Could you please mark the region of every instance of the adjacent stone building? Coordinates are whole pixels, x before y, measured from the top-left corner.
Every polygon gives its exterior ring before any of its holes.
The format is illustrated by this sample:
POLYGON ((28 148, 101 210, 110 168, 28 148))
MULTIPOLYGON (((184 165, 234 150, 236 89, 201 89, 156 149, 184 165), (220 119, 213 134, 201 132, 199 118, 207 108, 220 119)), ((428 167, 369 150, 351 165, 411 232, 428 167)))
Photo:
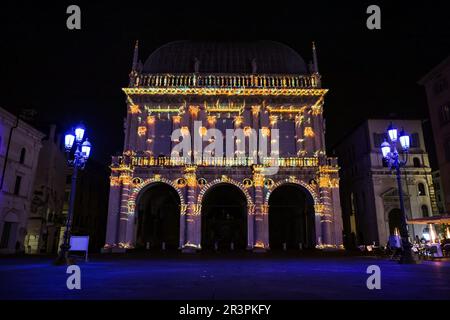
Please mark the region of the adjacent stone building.
POLYGON ((450 56, 434 68, 421 79, 419 83, 425 87, 430 117, 436 149, 443 199, 442 200, 444 212, 448 212, 450 205, 450 89, 449 85, 450 79, 450 56))
MULTIPOLYGON (((388 169, 381 153, 380 145, 387 137, 386 129, 392 120, 386 119, 370 119, 360 125, 343 139, 335 148, 339 159, 340 173, 340 188, 345 240, 345 245, 350 248, 362 244, 368 245, 374 243, 383 245, 387 243, 389 235, 394 234, 396 228, 400 231, 400 215, 398 191, 395 172, 388 169)), ((438 212, 435 197, 432 175, 423 135, 421 120, 395 120, 394 123, 399 129, 403 128, 411 136, 411 145, 406 165, 402 170, 402 177, 406 215, 410 219, 430 216, 438 212)), ((416 235, 421 239, 424 225, 409 226, 410 236, 414 239, 416 235)))
POLYGON ((27 224, 30 211, 35 176, 38 164, 39 152, 42 146, 41 141, 45 135, 28 124, 4 109, 0 108, 0 166, 1 170, 0 181, 0 253, 12 253, 19 252, 24 250, 24 240, 27 229, 27 224))
POLYGON ((62 228, 66 217, 63 213, 63 209, 65 198, 66 173, 68 169, 66 160, 64 147, 61 139, 61 135, 56 133, 56 126, 52 124, 46 137, 42 142, 43 147, 40 152, 34 187, 34 191, 32 199, 25 243, 25 248, 27 253, 55 253, 58 251, 62 228))
POLYGON ((135 49, 129 86, 123 89, 127 103, 127 116, 124 122, 125 137, 123 155, 112 158, 108 218, 105 251, 121 251, 129 248, 166 249, 180 249, 184 251, 245 249, 259 251, 270 249, 329 248, 341 248, 342 240, 341 209, 339 199, 337 159, 326 156, 325 147, 323 109, 327 89, 322 88, 315 48, 309 67, 297 52, 283 44, 269 41, 241 42, 202 42, 178 41, 164 45, 152 53, 144 63, 139 62, 137 43, 135 49), (186 154, 177 151, 180 144, 191 145, 192 149, 186 154), (208 148, 215 143, 223 144, 223 150, 208 148), (231 140, 227 136, 227 128, 232 131, 231 140), (250 149, 249 145, 256 145, 258 151, 250 149), (268 167, 274 167, 276 172, 269 171, 268 167))

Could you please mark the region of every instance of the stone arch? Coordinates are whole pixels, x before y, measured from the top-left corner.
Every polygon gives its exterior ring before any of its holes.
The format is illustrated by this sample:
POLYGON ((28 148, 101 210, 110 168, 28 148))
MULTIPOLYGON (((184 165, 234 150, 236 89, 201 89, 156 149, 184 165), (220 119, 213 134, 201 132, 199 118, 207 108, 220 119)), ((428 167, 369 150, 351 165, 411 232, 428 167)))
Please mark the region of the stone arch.
POLYGON ((247 208, 251 208, 254 207, 254 204, 251 196, 248 191, 242 183, 233 179, 227 178, 229 179, 216 179, 210 182, 203 186, 199 193, 197 200, 197 204, 201 205, 203 198, 204 195, 209 189, 218 184, 226 183, 234 185, 240 189, 243 193, 244 194, 247 201, 247 208))
POLYGON ((136 204, 139 204, 142 196, 149 188, 155 185, 160 184, 171 187, 175 191, 178 196, 180 201, 179 204, 179 223, 178 221, 179 229, 179 243, 180 247, 184 240, 184 218, 186 207, 185 196, 184 198, 183 192, 174 182, 168 179, 161 177, 156 178, 151 178, 147 179, 142 182, 131 187, 131 191, 128 198, 128 214, 134 216, 133 219, 137 222, 132 231, 133 236, 132 237, 133 245, 137 245, 138 229, 139 220, 138 209, 136 209, 136 204))
POLYGON ((277 188, 283 185, 288 184, 292 184, 297 185, 302 187, 309 192, 314 202, 315 206, 319 204, 320 202, 319 197, 316 191, 312 186, 308 184, 301 180, 296 179, 286 178, 286 179, 276 182, 267 192, 264 199, 264 205, 268 205, 270 196, 273 191, 277 188))
POLYGON ((151 184, 158 183, 163 183, 168 185, 172 187, 176 191, 180 198, 180 204, 183 208, 186 204, 183 193, 176 185, 173 181, 162 177, 158 179, 150 178, 145 180, 141 183, 132 188, 132 192, 130 194, 128 201, 129 213, 134 213, 135 209, 136 202, 143 193, 151 184))

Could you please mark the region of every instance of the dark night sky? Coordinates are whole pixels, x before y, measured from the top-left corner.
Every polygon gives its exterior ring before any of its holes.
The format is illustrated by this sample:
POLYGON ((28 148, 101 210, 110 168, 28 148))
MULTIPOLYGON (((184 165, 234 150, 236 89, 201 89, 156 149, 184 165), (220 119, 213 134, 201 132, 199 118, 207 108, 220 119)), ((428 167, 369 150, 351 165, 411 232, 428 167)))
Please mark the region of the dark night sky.
POLYGON ((135 2, 131 1, 86 2, 72 1, 49 5, 36 0, 33 4, 1 1, 0 6, 0 105, 14 113, 23 108, 37 109, 39 123, 55 122, 66 128, 80 120, 85 122, 94 145, 93 154, 100 161, 108 164, 111 154, 121 151, 123 140, 122 119, 125 115, 125 98, 120 88, 126 86, 131 65, 132 49, 136 39, 140 39, 140 58, 145 61, 146 57, 159 46, 172 40, 273 40, 283 42, 298 51, 307 62, 311 59, 311 42, 316 41, 323 83, 330 91, 326 98, 325 115, 327 122, 327 144, 332 145, 349 129, 365 118, 386 116, 392 113, 406 117, 424 118, 428 116, 424 90, 416 83, 424 74, 450 54, 450 6, 444 1, 423 1, 416 3, 409 1, 371 2, 325 1, 259 2, 211 2, 206 3, 162 1, 135 2), (82 31, 71 31, 66 28, 66 9, 69 4, 79 4, 82 11, 82 31), (371 31, 366 28, 366 9, 369 4, 379 4, 382 11, 382 30, 371 31))

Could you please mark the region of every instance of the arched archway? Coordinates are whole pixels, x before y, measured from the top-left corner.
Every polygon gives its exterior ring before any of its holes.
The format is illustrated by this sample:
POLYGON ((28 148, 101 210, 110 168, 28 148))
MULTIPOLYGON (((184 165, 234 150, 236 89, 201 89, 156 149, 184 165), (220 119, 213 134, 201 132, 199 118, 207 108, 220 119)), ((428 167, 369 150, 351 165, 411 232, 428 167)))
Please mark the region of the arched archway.
POLYGON ((401 228, 401 219, 402 217, 401 210, 397 208, 395 208, 390 211, 389 212, 388 216, 389 226, 389 234, 394 236, 396 228, 399 231, 401 228))
POLYGON ((282 249, 285 243, 287 249, 298 249, 301 243, 302 248, 314 248, 316 243, 314 203, 314 199, 308 190, 298 184, 286 183, 275 188, 271 193, 269 199, 269 245, 272 250, 278 250, 282 249))
POLYGON ((171 185, 161 182, 155 182, 150 184, 140 191, 138 198, 136 200, 136 210, 137 214, 136 221, 136 248, 140 248, 161 249, 164 243, 166 250, 177 249, 179 245, 180 211, 180 197, 176 190, 171 185))
POLYGON ((216 244, 219 250, 230 250, 232 242, 235 249, 245 249, 247 245, 247 201, 246 196, 241 189, 233 184, 227 183, 220 183, 214 185, 207 190, 202 198, 202 211, 201 216, 202 234, 202 248, 208 250, 214 249, 216 244))

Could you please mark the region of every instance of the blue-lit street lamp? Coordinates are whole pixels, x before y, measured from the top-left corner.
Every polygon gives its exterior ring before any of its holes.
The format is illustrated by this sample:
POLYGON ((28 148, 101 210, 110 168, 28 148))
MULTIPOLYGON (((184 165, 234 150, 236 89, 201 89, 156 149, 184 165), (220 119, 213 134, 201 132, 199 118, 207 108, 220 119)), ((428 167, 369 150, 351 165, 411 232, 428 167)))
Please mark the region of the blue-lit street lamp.
POLYGON ((75 199, 76 183, 78 170, 83 170, 90 154, 91 148, 91 144, 86 137, 83 143, 83 140, 85 132, 85 127, 81 124, 76 127, 76 128, 65 135, 65 147, 67 158, 67 162, 69 166, 73 167, 73 172, 71 180, 71 188, 68 213, 66 223, 66 228, 64 233, 63 242, 60 247, 61 249, 57 259, 56 258, 55 264, 71 264, 68 258, 68 254, 70 247, 70 239, 71 229, 74 207, 75 199), (71 152, 74 147, 73 159, 70 159, 71 152))
POLYGON ((410 263, 416 263, 411 250, 412 246, 409 240, 406 215, 404 205, 400 168, 407 164, 408 157, 408 153, 410 146, 410 138, 402 128, 399 135, 397 129, 391 123, 387 129, 389 138, 389 142, 385 140, 381 145, 382 154, 388 165, 391 169, 395 170, 397 179, 399 197, 401 216, 400 234, 402 241, 402 252, 400 262, 405 264, 410 263), (400 154, 397 149, 397 144, 399 141, 403 152, 400 154))

